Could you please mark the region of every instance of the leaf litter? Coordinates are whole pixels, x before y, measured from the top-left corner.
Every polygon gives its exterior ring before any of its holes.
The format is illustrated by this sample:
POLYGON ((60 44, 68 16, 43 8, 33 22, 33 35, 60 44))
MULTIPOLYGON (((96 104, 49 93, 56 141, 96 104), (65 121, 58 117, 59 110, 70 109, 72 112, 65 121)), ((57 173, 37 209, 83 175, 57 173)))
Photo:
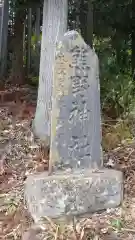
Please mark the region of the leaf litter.
POLYGON ((23 240, 36 240, 36 234, 43 239, 66 240, 64 239, 79 240, 116 240, 125 239, 130 240, 135 239, 135 142, 133 138, 130 144, 124 143, 119 144, 114 148, 106 152, 104 156, 105 167, 121 170, 124 174, 124 200, 122 206, 115 209, 108 209, 100 213, 97 213, 79 218, 75 218, 71 219, 70 223, 66 224, 62 222, 55 222, 48 218, 43 219, 41 224, 42 228, 42 234, 39 233, 39 227, 35 226, 31 217, 28 212, 24 203, 24 184, 28 174, 45 171, 48 167, 49 154, 48 149, 44 149, 42 145, 38 140, 34 138, 31 128, 31 121, 34 115, 36 104, 35 91, 30 97, 30 89, 28 87, 24 87, 25 89, 24 100, 20 102, 6 103, 0 107, 0 239, 6 240, 10 239, 21 240, 23 235, 23 240), (29 101, 35 97, 35 103, 29 101), (24 235, 23 234, 26 230, 28 230, 24 235))

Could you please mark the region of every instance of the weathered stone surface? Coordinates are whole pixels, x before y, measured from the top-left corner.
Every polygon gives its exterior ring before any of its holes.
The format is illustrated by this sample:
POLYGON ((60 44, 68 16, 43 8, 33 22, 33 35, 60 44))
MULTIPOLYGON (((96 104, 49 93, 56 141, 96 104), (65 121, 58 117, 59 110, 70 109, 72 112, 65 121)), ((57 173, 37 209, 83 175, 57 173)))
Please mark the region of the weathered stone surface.
POLYGON ((51 136, 51 151, 50 156, 51 164, 55 170, 69 168, 73 169, 82 168, 100 168, 102 165, 101 150, 100 146, 101 142, 100 115, 100 95, 99 76, 98 59, 96 54, 84 41, 76 31, 72 31, 65 34, 57 49, 56 62, 54 70, 53 89, 52 107, 51 136))
POLYGON ((118 206, 121 202, 123 198, 122 173, 114 170, 103 169, 99 171, 86 170, 81 172, 79 171, 70 173, 68 172, 63 172, 63 171, 51 176, 48 176, 44 173, 33 175, 28 176, 25 187, 25 197, 27 204, 29 210, 33 218, 36 222, 40 220, 41 217, 47 216, 52 218, 56 218, 61 217, 67 215, 75 215, 89 213, 114 207, 118 206))
POLYGON ((57 49, 56 64, 54 70, 52 108, 51 131, 50 168, 51 175, 49 176, 45 173, 29 176, 26 182, 25 191, 25 197, 28 208, 35 222, 39 221, 41 217, 61 218, 61 217, 91 213, 96 211, 118 206, 121 202, 123 198, 123 184, 122 173, 114 170, 102 169, 102 165, 101 150, 100 146, 101 142, 100 109, 100 92, 98 66, 98 59, 95 53, 85 43, 77 32, 72 31, 65 34, 57 49), (101 169, 97 171, 91 169, 101 169))

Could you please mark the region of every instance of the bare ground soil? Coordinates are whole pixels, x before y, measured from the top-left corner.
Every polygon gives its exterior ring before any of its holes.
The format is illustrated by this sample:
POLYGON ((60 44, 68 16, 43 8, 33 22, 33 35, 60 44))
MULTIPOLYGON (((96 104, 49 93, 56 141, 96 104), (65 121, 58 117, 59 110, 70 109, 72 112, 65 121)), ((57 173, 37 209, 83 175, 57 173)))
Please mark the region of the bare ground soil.
MULTIPOLYGON (((32 226, 33 222, 24 204, 24 184, 28 174, 35 172, 41 172, 48 169, 48 150, 42 148, 40 143, 34 139, 31 129, 31 121, 34 115, 36 104, 36 91, 31 89, 27 86, 23 86, 23 88, 11 87, 8 86, 0 91, 0 239, 5 240, 12 239, 19 240, 24 232, 32 226)), ((43 233, 44 239, 63 239, 83 240, 87 239, 96 240, 118 240, 122 239, 131 240, 135 239, 135 142, 133 138, 130 141, 130 143, 126 141, 114 147, 104 155, 105 162, 105 166, 121 170, 124 174, 124 200, 122 205, 116 209, 108 209, 101 213, 97 213, 77 219, 74 218, 70 225, 54 223, 51 219, 47 219, 47 222, 43 223, 45 230, 43 233)))

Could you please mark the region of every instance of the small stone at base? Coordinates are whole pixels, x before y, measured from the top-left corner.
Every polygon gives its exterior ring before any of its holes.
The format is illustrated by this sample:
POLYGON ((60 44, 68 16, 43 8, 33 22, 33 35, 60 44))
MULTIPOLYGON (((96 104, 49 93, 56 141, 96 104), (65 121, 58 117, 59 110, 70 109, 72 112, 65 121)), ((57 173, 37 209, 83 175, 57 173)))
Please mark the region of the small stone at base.
POLYGON ((28 176, 25 187, 25 198, 29 212, 30 212, 35 222, 38 222, 42 217, 59 218, 63 216, 71 215, 77 215, 96 212, 104 209, 116 207, 120 205, 123 199, 123 176, 121 172, 114 170, 102 169, 98 171, 86 170, 84 172, 79 171, 71 173, 64 172, 60 172, 57 174, 49 176, 45 173, 35 174, 28 176))

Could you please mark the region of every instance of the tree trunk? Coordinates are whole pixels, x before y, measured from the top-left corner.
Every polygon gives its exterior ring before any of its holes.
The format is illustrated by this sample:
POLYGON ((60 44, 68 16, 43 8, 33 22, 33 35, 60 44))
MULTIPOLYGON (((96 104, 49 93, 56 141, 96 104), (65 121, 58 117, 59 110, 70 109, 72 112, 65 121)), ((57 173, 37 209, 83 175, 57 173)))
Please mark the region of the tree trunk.
POLYGON ((15 37, 14 35, 13 46, 13 55, 12 66, 10 80, 14 83, 22 84, 24 81, 24 76, 23 59, 23 38, 24 24, 25 16, 25 11, 21 8, 17 11, 15 19, 14 31, 15 37))
POLYGON ((4 77, 6 72, 7 62, 7 44, 8 28, 8 24, 9 14, 8 9, 9 11, 9 5, 8 0, 5 0, 0 8, 0 77, 4 77))
POLYGON ((35 27, 35 35, 36 39, 35 46, 35 53, 36 53, 34 61, 34 71, 37 76, 39 72, 39 65, 40 49, 40 18, 41 14, 40 7, 38 7, 36 8, 36 12, 35 27))
POLYGON ((132 3, 132 22, 131 27, 132 25, 132 31, 131 29, 132 33, 131 35, 132 41, 132 60, 131 58, 132 65, 132 69, 133 79, 135 79, 135 3, 133 0, 132 3))
POLYGON ((26 60, 27 55, 27 51, 26 38, 26 24, 27 20, 26 17, 24 21, 23 32, 23 52, 24 60, 25 72, 25 76, 27 73, 26 60))
POLYGON ((38 98, 37 105, 34 122, 33 123, 33 128, 35 135, 41 139, 47 145, 51 144, 50 143, 50 121, 51 107, 52 85, 53 72, 55 56, 56 48, 56 43, 59 42, 60 37, 63 36, 66 31, 67 27, 68 2, 67 0, 54 0, 52 1, 48 0, 44 0, 43 18, 42 39, 41 46, 40 69, 39 79, 38 98))
POLYGON ((93 7, 92 0, 89 0, 88 3, 87 19, 87 26, 86 39, 86 43, 91 46, 92 49, 93 45, 93 7))
POLYGON ((93 5, 91 1, 92 0, 90 0, 86 2, 85 0, 81 0, 80 7, 80 24, 81 34, 83 37, 86 43, 92 48, 93 36, 93 5))
POLYGON ((29 76, 31 67, 31 43, 32 29, 32 8, 29 8, 28 11, 28 33, 27 37, 28 35, 27 40, 27 76, 29 76))
POLYGON ((80 26, 81 34, 85 41, 86 41, 87 29, 86 25, 87 23, 87 2, 86 4, 85 0, 80 0, 80 18, 79 16, 80 22, 80 26))
POLYGON ((132 71, 133 79, 135 79, 135 31, 132 31, 132 71))
POLYGON ((40 11, 40 7, 37 7, 36 11, 36 15, 35 28, 35 35, 37 39, 38 40, 39 40, 40 34, 40 13, 41 15, 40 11))

